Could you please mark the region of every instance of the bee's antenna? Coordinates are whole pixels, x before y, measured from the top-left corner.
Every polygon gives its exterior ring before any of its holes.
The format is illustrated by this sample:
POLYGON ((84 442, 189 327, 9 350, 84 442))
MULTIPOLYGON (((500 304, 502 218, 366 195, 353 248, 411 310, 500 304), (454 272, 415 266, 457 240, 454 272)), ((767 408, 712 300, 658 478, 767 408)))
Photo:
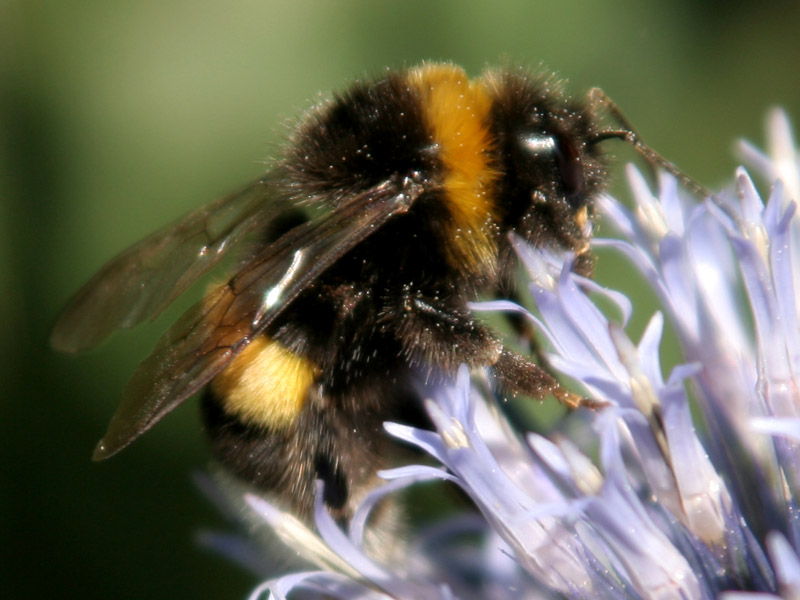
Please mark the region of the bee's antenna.
POLYGON ((642 141, 638 133, 624 115, 616 103, 601 88, 592 88, 589 93, 589 100, 593 105, 602 107, 622 128, 599 131, 588 143, 593 144, 609 139, 620 139, 631 145, 637 153, 641 155, 652 169, 661 168, 675 177, 686 188, 692 193, 703 199, 708 198, 731 218, 738 222, 738 218, 720 197, 701 184, 678 167, 642 141))

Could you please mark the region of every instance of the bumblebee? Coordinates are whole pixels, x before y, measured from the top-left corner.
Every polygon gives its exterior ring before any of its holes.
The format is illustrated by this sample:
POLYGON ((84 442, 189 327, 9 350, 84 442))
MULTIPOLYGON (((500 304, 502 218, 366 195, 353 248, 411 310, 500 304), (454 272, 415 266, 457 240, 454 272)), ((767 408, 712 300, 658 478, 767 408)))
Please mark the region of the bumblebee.
POLYGON ((576 400, 538 365, 506 348, 499 338, 473 317, 467 303, 486 295, 508 294, 513 288, 514 256, 510 235, 518 236, 534 246, 573 251, 578 271, 589 275, 593 264, 589 241, 594 198, 604 189, 608 165, 597 143, 621 133, 600 129, 592 100, 569 99, 555 80, 518 69, 489 70, 472 81, 461 68, 448 64, 426 64, 359 82, 315 107, 295 123, 283 152, 266 175, 241 190, 202 207, 144 239, 109 262, 69 303, 56 325, 51 343, 69 353, 93 347, 115 331, 153 318, 230 252, 241 252, 237 270, 171 327, 135 372, 93 458, 106 459, 130 444, 186 399, 205 387, 202 409, 214 456, 236 476, 279 498, 300 518, 311 520, 316 479, 324 481, 324 503, 337 518, 347 520, 366 491, 377 482, 376 470, 386 466, 395 444, 383 431, 384 421, 421 422, 416 382, 452 376, 460 364, 489 368, 502 389, 539 398, 552 394, 568 404, 576 400))

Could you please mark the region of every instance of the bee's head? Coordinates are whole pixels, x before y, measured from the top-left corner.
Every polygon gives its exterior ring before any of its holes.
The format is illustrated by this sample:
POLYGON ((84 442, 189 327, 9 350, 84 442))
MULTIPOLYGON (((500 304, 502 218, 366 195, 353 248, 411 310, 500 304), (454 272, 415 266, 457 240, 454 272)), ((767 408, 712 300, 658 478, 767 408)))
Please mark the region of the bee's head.
POLYGON ((534 245, 572 250, 579 256, 577 266, 581 271, 581 261, 591 264, 588 245, 594 201, 606 178, 604 157, 595 142, 598 138, 595 117, 588 102, 576 102, 565 97, 558 86, 547 80, 535 79, 521 71, 504 71, 490 74, 485 78, 493 96, 492 129, 494 133, 497 168, 502 175, 498 181, 497 198, 503 233, 514 232, 534 245))

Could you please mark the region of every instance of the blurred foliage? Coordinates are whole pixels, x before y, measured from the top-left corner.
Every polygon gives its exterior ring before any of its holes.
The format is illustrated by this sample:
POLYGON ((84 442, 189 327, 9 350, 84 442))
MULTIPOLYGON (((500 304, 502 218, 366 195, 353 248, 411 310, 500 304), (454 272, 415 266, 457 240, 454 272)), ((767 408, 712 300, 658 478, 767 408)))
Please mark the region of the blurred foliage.
MULTIPOLYGON (((200 1, 0 0, 0 350, 5 388, 2 403, 2 579, 6 597, 113 598, 243 598, 255 579, 195 545, 195 531, 227 526, 190 482, 190 472, 204 465, 208 456, 192 401, 117 458, 97 466, 88 460, 94 443, 103 432, 125 380, 176 311, 136 333, 117 336, 99 351, 77 359, 52 354, 45 340, 60 305, 111 255, 161 224, 257 175, 280 141, 282 122, 313 102, 318 91, 334 90, 361 74, 429 59, 455 61, 472 72, 504 60, 547 67, 568 78, 575 94, 597 84, 616 100, 649 143, 709 186, 729 178, 736 163, 729 150, 738 136, 761 142, 763 114, 775 103, 800 116, 800 78, 797 74, 800 4, 787 2, 749 3, 567 0, 562 2, 456 0, 436 1, 200 1)), ((631 291, 629 273, 612 260, 600 261, 599 280, 631 291)), ((652 304, 638 303, 636 329, 652 314, 652 304)), ((617 146, 612 151, 627 159, 629 151, 617 146)))

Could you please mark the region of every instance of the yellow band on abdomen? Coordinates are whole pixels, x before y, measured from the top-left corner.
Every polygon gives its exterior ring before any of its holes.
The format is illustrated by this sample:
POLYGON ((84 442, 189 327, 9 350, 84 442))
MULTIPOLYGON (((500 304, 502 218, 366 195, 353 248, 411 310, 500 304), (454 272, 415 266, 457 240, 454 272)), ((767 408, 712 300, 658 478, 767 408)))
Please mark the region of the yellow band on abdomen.
POLYGON ((274 429, 284 429, 292 423, 299 413, 307 396, 309 386, 313 383, 317 370, 310 361, 289 351, 280 344, 264 336, 258 336, 211 382, 212 389, 227 413, 238 416, 245 424, 262 426, 274 429))

